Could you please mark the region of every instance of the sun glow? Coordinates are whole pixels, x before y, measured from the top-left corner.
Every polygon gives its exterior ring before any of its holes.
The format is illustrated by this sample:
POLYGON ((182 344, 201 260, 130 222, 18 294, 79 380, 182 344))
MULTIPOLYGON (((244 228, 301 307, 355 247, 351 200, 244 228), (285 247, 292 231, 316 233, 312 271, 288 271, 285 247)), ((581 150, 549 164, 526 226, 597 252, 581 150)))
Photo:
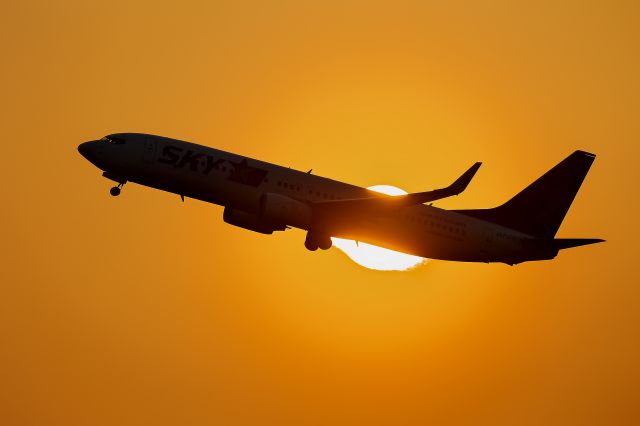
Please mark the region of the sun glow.
MULTIPOLYGON (((376 246, 351 240, 338 238, 332 238, 333 245, 345 253, 351 259, 355 262, 369 269, 393 271, 400 271, 407 270, 425 262, 424 258, 399 252, 376 246)), ((376 185, 366 188, 370 190, 394 196, 407 194, 407 192, 397 187, 386 185, 376 185)))

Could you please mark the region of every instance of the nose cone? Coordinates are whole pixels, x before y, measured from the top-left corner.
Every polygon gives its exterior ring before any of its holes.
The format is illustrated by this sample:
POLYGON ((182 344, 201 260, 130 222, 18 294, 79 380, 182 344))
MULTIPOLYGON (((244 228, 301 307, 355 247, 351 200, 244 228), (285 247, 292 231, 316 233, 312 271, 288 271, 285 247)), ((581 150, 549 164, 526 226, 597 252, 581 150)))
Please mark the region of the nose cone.
POLYGON ((95 160, 96 155, 98 150, 97 141, 88 141, 90 142, 85 142, 79 145, 78 148, 79 153, 88 160, 91 161, 95 160))

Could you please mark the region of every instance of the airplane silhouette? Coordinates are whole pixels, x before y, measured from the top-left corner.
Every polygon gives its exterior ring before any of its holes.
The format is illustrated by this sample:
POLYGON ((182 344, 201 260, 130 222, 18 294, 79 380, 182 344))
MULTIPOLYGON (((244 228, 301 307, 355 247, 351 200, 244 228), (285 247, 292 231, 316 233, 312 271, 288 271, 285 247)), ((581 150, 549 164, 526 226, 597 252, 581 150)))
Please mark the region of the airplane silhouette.
POLYGON ((295 227, 306 231, 305 247, 310 250, 329 249, 332 245, 331 237, 347 238, 426 258, 470 262, 501 262, 511 265, 527 261, 552 259, 563 249, 605 241, 601 239, 554 238, 596 155, 581 151, 574 152, 503 205, 491 209, 447 210, 424 204, 463 193, 482 163, 476 163, 450 185, 441 189, 398 196, 379 194, 357 186, 303 172, 196 144, 164 137, 137 133, 118 133, 80 144, 78 150, 88 160, 103 171, 103 176, 118 183, 109 192, 116 197, 126 182, 132 182, 180 195, 224 206, 223 219, 226 223, 264 234, 295 227))

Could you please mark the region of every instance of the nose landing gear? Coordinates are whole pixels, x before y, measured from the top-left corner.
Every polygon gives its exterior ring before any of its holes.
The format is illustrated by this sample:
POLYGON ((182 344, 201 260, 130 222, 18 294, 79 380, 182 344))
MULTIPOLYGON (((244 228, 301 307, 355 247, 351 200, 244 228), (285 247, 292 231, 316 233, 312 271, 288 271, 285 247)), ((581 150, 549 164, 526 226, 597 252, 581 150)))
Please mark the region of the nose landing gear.
POLYGON ((120 195, 121 191, 122 188, 125 182, 121 182, 123 183, 119 183, 118 185, 111 188, 110 189, 110 195, 115 197, 116 196, 120 195))

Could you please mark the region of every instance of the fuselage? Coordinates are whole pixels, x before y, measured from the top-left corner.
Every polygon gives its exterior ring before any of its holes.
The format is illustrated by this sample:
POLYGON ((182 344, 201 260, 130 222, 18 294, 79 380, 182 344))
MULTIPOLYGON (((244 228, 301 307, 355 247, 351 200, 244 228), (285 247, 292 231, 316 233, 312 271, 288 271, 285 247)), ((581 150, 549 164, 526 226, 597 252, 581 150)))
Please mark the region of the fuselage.
MULTIPOLYGON (((120 182, 128 181, 195 199, 223 206, 234 211, 249 215, 260 215, 260 202, 266 194, 274 194, 307 204, 377 196, 365 188, 197 144, 159 136, 133 133, 113 134, 103 140, 87 142, 79 148, 80 152, 95 165, 104 171, 105 176, 120 182)), ((502 262, 512 264, 527 260, 549 259, 555 257, 557 250, 539 250, 532 255, 531 245, 532 237, 509 228, 429 205, 419 204, 359 216, 356 220, 335 220, 326 231, 332 237, 348 238, 423 257, 436 259, 477 262, 502 262)), ((283 225, 293 226, 309 231, 312 226, 310 222, 294 220, 283 225)))

